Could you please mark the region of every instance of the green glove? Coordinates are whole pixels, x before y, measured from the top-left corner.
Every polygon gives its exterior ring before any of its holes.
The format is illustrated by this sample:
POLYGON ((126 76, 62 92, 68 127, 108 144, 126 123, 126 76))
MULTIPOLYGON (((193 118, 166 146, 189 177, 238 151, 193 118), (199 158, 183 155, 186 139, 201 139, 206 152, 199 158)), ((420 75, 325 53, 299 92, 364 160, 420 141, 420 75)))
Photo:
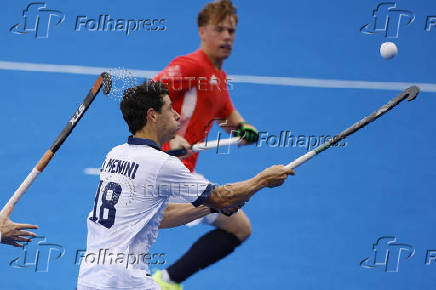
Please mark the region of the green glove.
POLYGON ((259 138, 259 134, 257 130, 247 126, 245 126, 249 123, 245 122, 240 122, 238 128, 235 133, 235 136, 241 137, 249 143, 255 143, 257 142, 259 138))

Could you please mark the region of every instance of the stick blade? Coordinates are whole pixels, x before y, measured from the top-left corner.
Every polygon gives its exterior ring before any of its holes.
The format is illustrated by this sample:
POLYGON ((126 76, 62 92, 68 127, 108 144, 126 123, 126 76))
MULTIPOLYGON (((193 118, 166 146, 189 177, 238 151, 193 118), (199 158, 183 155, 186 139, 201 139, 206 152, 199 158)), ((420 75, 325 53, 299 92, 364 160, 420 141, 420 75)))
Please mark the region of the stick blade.
POLYGON ((112 78, 110 74, 106 72, 103 72, 101 75, 101 76, 103 79, 103 84, 102 82, 103 88, 103 93, 106 95, 108 95, 110 92, 112 88, 112 78))
POLYGON ((417 86, 412 86, 405 90, 405 93, 408 94, 407 100, 410 101, 414 100, 416 98, 420 91, 420 88, 417 86))

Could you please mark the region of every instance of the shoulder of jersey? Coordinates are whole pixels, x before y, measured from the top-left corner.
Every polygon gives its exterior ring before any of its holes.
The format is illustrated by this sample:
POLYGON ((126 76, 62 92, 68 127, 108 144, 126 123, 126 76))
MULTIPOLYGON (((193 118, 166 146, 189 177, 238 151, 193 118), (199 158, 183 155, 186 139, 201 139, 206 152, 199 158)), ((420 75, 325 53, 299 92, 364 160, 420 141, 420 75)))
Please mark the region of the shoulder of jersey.
POLYGON ((196 71, 203 70, 207 70, 208 66, 207 65, 203 60, 193 53, 190 54, 176 57, 171 63, 171 65, 180 65, 184 66, 185 69, 196 71))
POLYGON ((150 152, 154 152, 158 154, 162 155, 162 157, 169 156, 168 154, 163 151, 156 150, 152 148, 148 146, 144 145, 143 146, 139 145, 139 147, 136 145, 133 147, 129 146, 128 143, 124 143, 124 144, 119 145, 112 148, 110 152, 108 154, 119 152, 124 152, 130 149, 139 148, 141 148, 143 151, 145 148, 149 148, 154 150, 148 151, 150 152))
POLYGON ((126 148, 127 143, 123 144, 121 144, 114 147, 108 152, 108 155, 113 153, 116 152, 125 150, 126 148))

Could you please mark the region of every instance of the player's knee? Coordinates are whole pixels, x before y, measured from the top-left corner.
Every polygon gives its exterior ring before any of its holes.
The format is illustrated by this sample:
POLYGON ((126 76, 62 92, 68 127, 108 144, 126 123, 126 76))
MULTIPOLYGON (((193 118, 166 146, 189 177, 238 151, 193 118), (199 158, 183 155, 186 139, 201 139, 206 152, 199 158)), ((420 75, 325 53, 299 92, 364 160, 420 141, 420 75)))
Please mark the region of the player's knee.
POLYGON ((246 215, 244 221, 239 228, 238 233, 239 231, 239 235, 237 235, 238 239, 242 242, 243 242, 249 238, 251 234, 252 230, 250 222, 247 216, 246 218, 246 215))
POLYGON ((238 217, 237 222, 234 223, 232 228, 229 230, 242 242, 243 242, 249 238, 251 234, 252 230, 250 222, 248 218, 245 214, 240 214, 238 217))

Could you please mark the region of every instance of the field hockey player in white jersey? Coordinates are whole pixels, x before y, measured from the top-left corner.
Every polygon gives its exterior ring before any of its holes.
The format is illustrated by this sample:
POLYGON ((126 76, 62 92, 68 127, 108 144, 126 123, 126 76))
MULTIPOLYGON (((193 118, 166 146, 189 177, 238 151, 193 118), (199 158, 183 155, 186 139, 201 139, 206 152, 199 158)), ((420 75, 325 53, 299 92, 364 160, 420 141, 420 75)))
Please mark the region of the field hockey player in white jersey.
POLYGON ((148 266, 150 259, 149 251, 157 237, 158 229, 180 226, 210 213, 211 209, 222 211, 229 213, 234 212, 241 207, 259 190, 265 187, 275 187, 283 184, 288 175, 295 173, 281 165, 276 165, 264 170, 249 180, 221 186, 212 184, 201 176, 192 174, 177 157, 170 156, 160 149, 163 144, 173 138, 179 127, 180 115, 173 110, 166 86, 159 82, 148 82, 125 91, 121 106, 121 111, 131 133, 127 143, 114 147, 107 155, 101 169, 100 180, 94 200, 94 206, 87 219, 87 252, 83 254, 79 273, 77 289, 161 289, 151 278, 148 266), (169 197, 176 197, 185 203, 171 204, 167 209, 169 197))

